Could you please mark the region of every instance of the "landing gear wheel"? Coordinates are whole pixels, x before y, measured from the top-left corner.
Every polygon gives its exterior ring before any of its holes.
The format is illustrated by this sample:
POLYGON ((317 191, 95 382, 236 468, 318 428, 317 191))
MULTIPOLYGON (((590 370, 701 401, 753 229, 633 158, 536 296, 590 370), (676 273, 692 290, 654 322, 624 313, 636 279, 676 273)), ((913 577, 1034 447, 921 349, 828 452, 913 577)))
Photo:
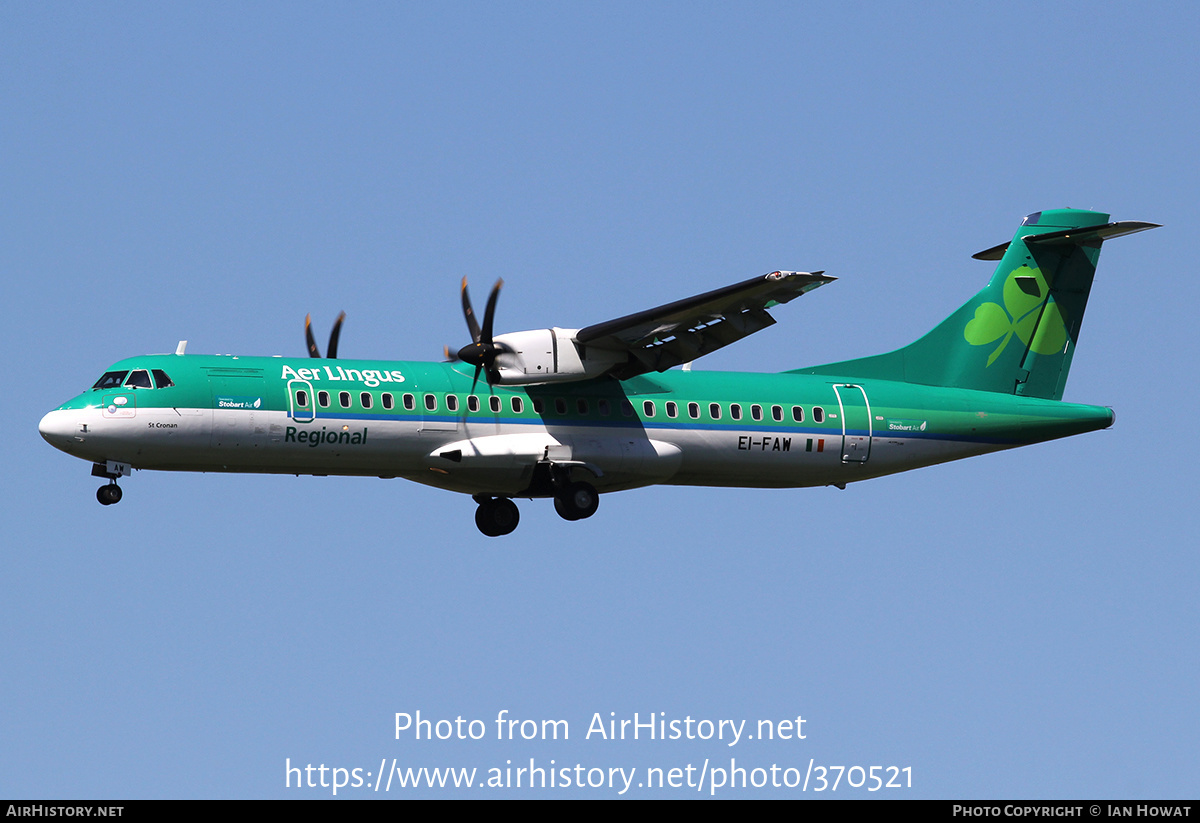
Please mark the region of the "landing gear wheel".
POLYGON ((122 492, 119 486, 115 483, 112 483, 99 487, 97 491, 97 499, 101 504, 106 506, 114 504, 120 501, 122 497, 122 492))
POLYGON ((519 509, 511 499, 505 498, 497 498, 480 502, 475 515, 475 521, 478 528, 485 536, 494 537, 506 535, 514 531, 519 523, 519 509))
POLYGON ((591 484, 584 482, 575 482, 567 485, 560 495, 554 498, 555 510, 560 516, 569 521, 584 519, 593 515, 598 508, 599 498, 598 492, 591 484))
POLYGON ((567 507, 562 498, 556 497, 554 500, 554 506, 555 510, 564 520, 573 521, 578 519, 567 507))

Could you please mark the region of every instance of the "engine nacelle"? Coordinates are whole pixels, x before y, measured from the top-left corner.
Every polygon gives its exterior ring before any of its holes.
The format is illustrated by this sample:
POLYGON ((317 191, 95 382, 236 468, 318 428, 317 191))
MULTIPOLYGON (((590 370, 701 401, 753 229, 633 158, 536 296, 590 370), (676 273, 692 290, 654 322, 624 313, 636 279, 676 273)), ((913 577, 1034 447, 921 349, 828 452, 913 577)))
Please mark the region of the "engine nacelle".
POLYGON ((554 328, 515 332, 495 336, 493 341, 507 349, 496 357, 495 366, 499 374, 498 383, 504 385, 523 385, 579 381, 601 376, 629 360, 626 353, 586 347, 575 340, 578 329, 564 329, 554 328))

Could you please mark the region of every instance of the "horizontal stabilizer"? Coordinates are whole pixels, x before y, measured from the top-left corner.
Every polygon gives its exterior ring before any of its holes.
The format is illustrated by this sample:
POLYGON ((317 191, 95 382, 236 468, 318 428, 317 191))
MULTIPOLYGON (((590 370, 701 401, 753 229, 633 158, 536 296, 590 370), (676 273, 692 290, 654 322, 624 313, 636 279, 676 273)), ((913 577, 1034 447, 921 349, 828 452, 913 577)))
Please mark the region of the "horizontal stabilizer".
MULTIPOLYGON (((1053 245, 1067 244, 1076 245, 1097 244, 1104 240, 1127 235, 1161 226, 1158 224, 1134 221, 1123 221, 1024 237, 1026 243, 1053 245)), ((973 259, 992 261, 1000 260, 1010 244, 1007 242, 972 255, 973 259)))

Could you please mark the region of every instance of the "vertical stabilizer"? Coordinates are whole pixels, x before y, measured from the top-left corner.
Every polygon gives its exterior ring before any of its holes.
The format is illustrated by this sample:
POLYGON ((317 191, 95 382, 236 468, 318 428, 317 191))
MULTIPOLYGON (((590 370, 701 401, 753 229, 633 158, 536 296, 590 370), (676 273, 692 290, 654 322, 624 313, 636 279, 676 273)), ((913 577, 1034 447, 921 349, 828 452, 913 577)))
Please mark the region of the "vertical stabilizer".
POLYGON ((879 379, 1016 394, 1060 401, 1076 345, 1103 240, 1155 227, 1148 223, 1109 223, 1107 214, 1070 208, 1032 213, 1023 220, 1012 241, 974 255, 977 259, 1000 260, 987 286, 932 331, 908 346, 886 354, 795 370, 799 373, 879 379))

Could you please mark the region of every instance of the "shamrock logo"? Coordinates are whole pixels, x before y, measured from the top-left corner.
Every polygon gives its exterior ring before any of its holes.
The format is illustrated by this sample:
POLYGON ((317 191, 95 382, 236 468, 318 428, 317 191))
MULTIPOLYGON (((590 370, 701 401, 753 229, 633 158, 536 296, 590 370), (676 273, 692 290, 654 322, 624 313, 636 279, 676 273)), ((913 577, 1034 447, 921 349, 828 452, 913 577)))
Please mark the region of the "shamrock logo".
POLYGON ((973 320, 968 322, 964 330, 964 338, 973 346, 988 345, 1000 339, 1000 343, 990 355, 986 365, 990 366, 1003 351, 1014 334, 1037 354, 1051 354, 1061 349, 1067 341, 1066 327, 1057 305, 1053 300, 1047 302, 1049 288, 1039 269, 1022 266, 1013 271, 1006 280, 1003 289, 1004 307, 990 301, 977 307, 973 320))

